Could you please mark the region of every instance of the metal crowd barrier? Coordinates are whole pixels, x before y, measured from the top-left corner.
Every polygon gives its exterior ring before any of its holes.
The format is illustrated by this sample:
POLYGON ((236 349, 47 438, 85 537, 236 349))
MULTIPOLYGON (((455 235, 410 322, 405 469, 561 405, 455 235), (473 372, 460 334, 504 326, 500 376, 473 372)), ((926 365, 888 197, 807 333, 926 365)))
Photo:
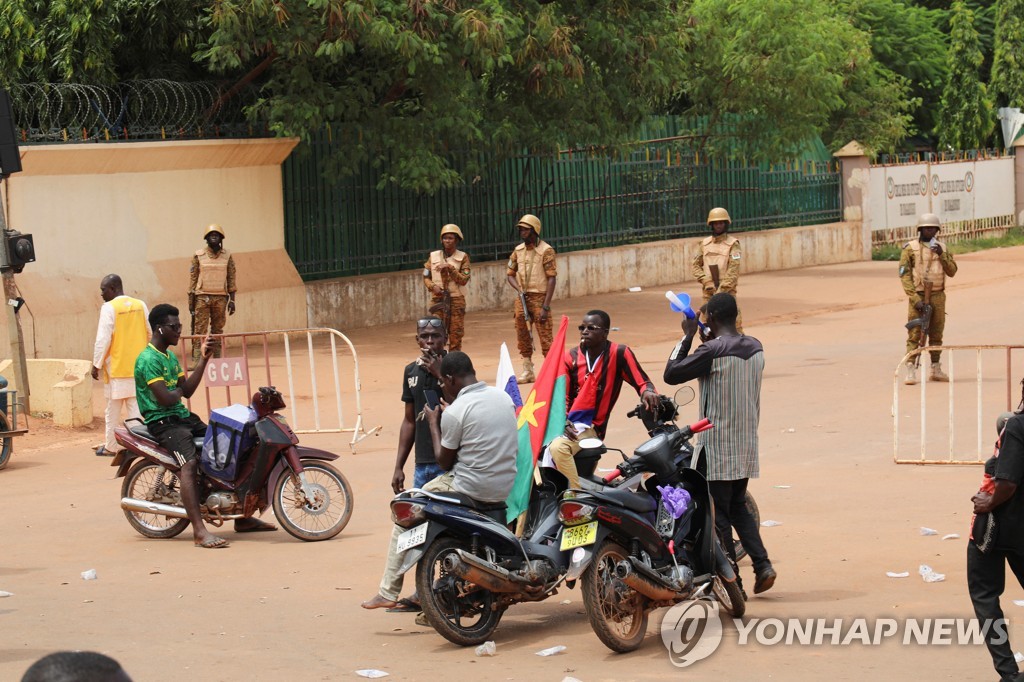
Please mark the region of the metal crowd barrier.
MULTIPOLYGON (((255 389, 263 385, 276 385, 284 396, 289 424, 296 434, 331 433, 352 433, 350 447, 354 453, 357 442, 380 431, 381 425, 365 430, 361 402, 361 387, 358 358, 354 345, 344 334, 328 327, 212 335, 222 346, 207 366, 201 389, 189 400, 189 408, 199 414, 235 403, 248 404, 255 389), (347 426, 346 415, 355 421, 347 426)), ((194 368, 191 353, 193 335, 181 337, 178 349, 186 374, 194 368)))
POLYGON ((1013 410, 1020 401, 1020 377, 1015 377, 1013 367, 1014 351, 1024 350, 1024 346, 1010 345, 958 345, 954 346, 928 346, 908 353, 900 362, 893 374, 893 458, 899 464, 981 464, 991 456, 996 435, 994 424, 1000 412, 1013 410), (929 352, 933 350, 941 350, 944 369, 951 380, 947 383, 929 381, 930 359, 929 352), (905 365, 908 361, 919 362, 918 385, 904 385, 905 365), (960 367, 966 354, 968 364, 973 353, 973 368, 961 372, 960 367), (945 449, 945 457, 932 454, 938 449, 945 449), (964 420, 965 412, 970 415, 968 422, 964 420), (962 435, 973 428, 973 434, 962 435), (908 456, 908 452, 916 452, 916 456, 908 456))

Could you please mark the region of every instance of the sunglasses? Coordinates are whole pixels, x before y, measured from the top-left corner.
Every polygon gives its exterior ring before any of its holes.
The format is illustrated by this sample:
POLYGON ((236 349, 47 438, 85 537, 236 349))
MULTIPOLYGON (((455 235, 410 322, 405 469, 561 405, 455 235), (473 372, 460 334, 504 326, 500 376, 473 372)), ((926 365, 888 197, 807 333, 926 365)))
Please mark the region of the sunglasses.
POLYGON ((418 320, 417 324, 418 328, 432 327, 438 329, 443 327, 443 321, 437 318, 427 318, 418 320))
POLYGON ((170 324, 158 325, 164 327, 180 332, 183 327, 181 322, 174 324, 170 324))
POLYGON ((606 329, 595 325, 584 325, 582 324, 577 327, 580 332, 587 331, 607 331, 606 329))

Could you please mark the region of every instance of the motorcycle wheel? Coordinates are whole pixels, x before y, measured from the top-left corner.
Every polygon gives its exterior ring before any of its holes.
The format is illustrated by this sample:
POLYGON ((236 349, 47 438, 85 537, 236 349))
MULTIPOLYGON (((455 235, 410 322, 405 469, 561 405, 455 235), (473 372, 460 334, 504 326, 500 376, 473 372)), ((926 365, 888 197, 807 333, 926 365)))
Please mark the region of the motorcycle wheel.
POLYGON ((623 653, 635 650, 641 645, 646 633, 648 619, 646 598, 623 583, 614 574, 614 566, 629 557, 627 551, 614 542, 605 542, 597 551, 591 563, 581 576, 581 588, 584 604, 593 629, 601 642, 614 651, 623 653))
MULTIPOLYGON (((759 510, 756 501, 748 490, 745 496, 745 505, 748 512, 750 513, 758 527, 760 526, 760 519, 759 510)), ((738 539, 733 539, 735 556, 737 562, 743 559, 747 554, 741 543, 738 539)))
POLYGON ((494 605, 494 594, 447 572, 443 567, 444 558, 458 548, 469 552, 470 544, 451 537, 438 537, 427 549, 417 565, 416 584, 422 607, 428 621, 437 632, 452 643, 462 646, 478 645, 488 640, 498 625, 506 608, 494 605))
MULTIPOLYGON (((0 445, 0 469, 5 468, 9 462, 13 449, 13 436, 7 436, 2 439, 2 445, 0 445)), ((5 431, 9 430, 7 416, 0 412, 0 430, 5 431)))
MULTIPOLYGON (((736 579, 731 582, 724 579, 717 570, 712 585, 712 590, 717 600, 726 613, 735 618, 739 618, 744 615, 746 606, 746 596, 743 591, 739 577, 739 570, 735 562, 726 554, 726 558, 730 563, 736 579)), ((720 536, 716 533, 715 543, 721 547, 720 536)))
POLYGON ((296 480, 287 473, 280 477, 272 497, 275 516, 289 534, 304 541, 321 541, 335 537, 347 524, 351 518, 354 500, 352 490, 346 478, 332 466, 319 460, 302 460, 307 481, 314 491, 314 500, 310 501, 298 494, 296 480))
MULTIPOLYGON (((121 496, 177 506, 181 506, 179 479, 162 466, 146 460, 140 460, 129 471, 122 484, 121 496)), ((146 537, 159 539, 176 537, 190 524, 187 519, 169 517, 164 515, 123 510, 128 521, 135 530, 146 537)))

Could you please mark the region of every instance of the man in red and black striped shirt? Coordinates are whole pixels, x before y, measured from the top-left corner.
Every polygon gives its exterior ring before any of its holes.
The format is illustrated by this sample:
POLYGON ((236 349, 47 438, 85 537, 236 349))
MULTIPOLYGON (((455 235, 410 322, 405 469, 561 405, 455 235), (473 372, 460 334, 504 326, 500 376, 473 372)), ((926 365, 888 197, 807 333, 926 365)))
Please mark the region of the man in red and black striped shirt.
POLYGON ((564 435, 552 441, 548 447, 555 466, 569 481, 570 488, 580 488, 574 458, 580 449, 579 441, 588 438, 604 438, 610 413, 618 398, 624 381, 634 387, 648 410, 657 411, 658 399, 655 387, 629 347, 608 341, 610 318, 606 312, 592 309, 584 317, 579 327, 580 345, 566 351, 564 358, 568 375, 567 400, 567 421, 564 435))

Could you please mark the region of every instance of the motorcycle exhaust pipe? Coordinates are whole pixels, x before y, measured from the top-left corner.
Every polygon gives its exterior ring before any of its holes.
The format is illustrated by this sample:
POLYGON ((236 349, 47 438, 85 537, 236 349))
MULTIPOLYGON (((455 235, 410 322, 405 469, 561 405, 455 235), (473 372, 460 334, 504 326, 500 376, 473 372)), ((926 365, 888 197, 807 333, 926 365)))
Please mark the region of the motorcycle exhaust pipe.
POLYGON ((523 586, 511 580, 505 570, 495 566, 487 566, 476 564, 471 566, 465 559, 469 557, 461 551, 457 554, 448 554, 441 563, 446 571, 495 593, 517 593, 523 591, 523 586))
POLYGON ((617 578, 637 592, 655 601, 672 601, 681 598, 681 594, 669 588, 657 584, 636 572, 629 560, 624 560, 615 565, 614 573, 617 578))
POLYGON ((174 518, 179 518, 188 519, 187 513, 183 507, 174 506, 126 497, 121 499, 121 508, 127 511, 158 514, 174 518))

